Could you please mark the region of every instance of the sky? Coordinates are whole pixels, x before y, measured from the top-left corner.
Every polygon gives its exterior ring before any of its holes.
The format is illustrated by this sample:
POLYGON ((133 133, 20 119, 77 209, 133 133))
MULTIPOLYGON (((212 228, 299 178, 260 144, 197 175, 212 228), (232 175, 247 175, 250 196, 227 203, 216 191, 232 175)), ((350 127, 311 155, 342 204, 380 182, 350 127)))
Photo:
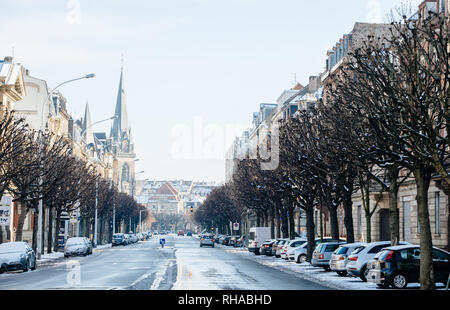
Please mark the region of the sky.
MULTIPOLYGON (((83 80, 63 86, 60 90, 68 101, 67 109, 76 119, 83 116, 85 106, 88 101, 93 122, 113 116, 117 94, 121 67, 123 58, 124 85, 127 101, 128 116, 137 155, 136 170, 138 179, 182 179, 200 181, 223 181, 225 177, 225 153, 235 137, 251 125, 252 113, 258 110, 260 103, 274 103, 283 90, 291 88, 295 81, 307 85, 309 76, 320 74, 324 69, 326 53, 343 35, 351 31, 355 22, 387 22, 390 10, 410 1, 415 7, 421 0, 309 0, 52 0, 2 0, 0 26, 2 30, 0 42, 0 57, 14 55, 14 60, 29 69, 31 75, 46 80, 51 88, 64 81, 90 73, 96 73, 95 79, 83 80)), ((104 122, 95 126, 94 131, 110 132, 111 122, 104 122)))

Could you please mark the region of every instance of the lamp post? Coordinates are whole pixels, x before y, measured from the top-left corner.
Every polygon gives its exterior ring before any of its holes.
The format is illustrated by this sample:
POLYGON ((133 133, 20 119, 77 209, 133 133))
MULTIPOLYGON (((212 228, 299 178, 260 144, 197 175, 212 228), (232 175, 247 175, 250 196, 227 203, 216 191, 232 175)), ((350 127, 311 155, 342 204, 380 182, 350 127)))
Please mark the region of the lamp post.
MULTIPOLYGON (((44 138, 44 108, 50 97, 60 86, 76 81, 84 79, 94 78, 95 74, 91 73, 82 77, 68 80, 59 84, 49 92, 49 93, 42 105, 40 130, 42 134, 42 140, 40 144, 40 152, 41 172, 39 180, 39 188, 42 189, 43 181, 42 175, 43 167, 43 158, 42 154, 44 150, 43 145, 45 141, 44 138)), ((40 259, 43 246, 42 232, 43 228, 42 218, 43 206, 43 198, 39 199, 38 212, 38 224, 37 247, 37 258, 40 259)), ((55 229, 59 229, 58 227, 55 229)))
MULTIPOLYGON (((98 223, 97 225, 98 219, 98 178, 97 176, 96 183, 96 189, 95 208, 95 213, 94 232, 94 238, 93 236, 94 241, 94 245, 96 248, 97 244, 97 229, 98 223)), ((99 123, 115 119, 119 118, 118 117, 117 115, 112 116, 114 117, 110 117, 106 119, 98 121, 92 124, 81 132, 81 136, 82 138, 84 134, 87 130, 88 129, 99 123)), ((113 220, 113 225, 115 225, 115 220, 113 220)), ((115 205, 114 207, 114 214, 115 212, 115 205)))

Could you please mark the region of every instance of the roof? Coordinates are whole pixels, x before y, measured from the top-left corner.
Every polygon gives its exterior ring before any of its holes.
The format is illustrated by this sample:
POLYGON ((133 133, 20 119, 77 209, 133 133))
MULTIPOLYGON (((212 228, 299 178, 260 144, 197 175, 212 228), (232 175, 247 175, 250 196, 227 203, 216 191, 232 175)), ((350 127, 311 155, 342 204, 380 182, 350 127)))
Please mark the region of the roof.
POLYGON ((123 67, 121 70, 119 85, 117 98, 115 110, 115 115, 119 117, 114 120, 111 134, 114 141, 121 141, 124 133, 128 134, 128 118, 126 104, 126 100, 125 93, 123 85, 123 67))
POLYGON ((365 246, 368 244, 365 242, 356 242, 354 243, 349 243, 341 245, 344 247, 352 247, 365 246))

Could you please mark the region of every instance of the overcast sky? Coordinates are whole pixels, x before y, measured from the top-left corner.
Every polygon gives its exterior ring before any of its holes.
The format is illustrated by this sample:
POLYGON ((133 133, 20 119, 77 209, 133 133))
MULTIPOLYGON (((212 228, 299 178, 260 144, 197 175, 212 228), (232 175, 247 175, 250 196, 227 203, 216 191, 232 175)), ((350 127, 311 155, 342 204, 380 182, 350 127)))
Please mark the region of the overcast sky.
MULTIPOLYGON (((384 22, 390 10, 406 1, 399 0, 117 0, 2 0, 0 58, 14 53, 15 59, 31 71, 31 75, 46 80, 51 87, 62 81, 94 72, 97 78, 66 85, 60 90, 68 100, 68 110, 76 118, 83 116, 85 103, 89 100, 92 122, 114 115, 122 53, 124 58, 124 80, 129 120, 132 130, 137 158, 136 171, 146 171, 137 178, 161 179, 224 180, 225 165, 224 154, 234 136, 234 132, 250 126, 253 111, 257 111, 260 103, 274 103, 284 89, 290 88, 296 80, 306 86, 309 76, 323 72, 327 49, 333 46, 342 35, 351 31, 355 22, 384 22)), ((95 126, 94 131, 109 131, 111 123, 105 123, 95 126)), ((412 0, 414 6, 422 1, 412 0)))

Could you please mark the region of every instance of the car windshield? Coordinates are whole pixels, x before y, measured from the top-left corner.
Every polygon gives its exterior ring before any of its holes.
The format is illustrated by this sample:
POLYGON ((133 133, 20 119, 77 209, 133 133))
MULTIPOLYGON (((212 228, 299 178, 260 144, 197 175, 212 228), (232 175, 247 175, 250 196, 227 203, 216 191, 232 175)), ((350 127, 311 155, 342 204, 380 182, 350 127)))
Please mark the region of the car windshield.
POLYGON ((21 242, 7 242, 9 243, 4 243, 0 244, 0 253, 23 252, 24 250, 25 252, 27 248, 25 243, 21 242))
POLYGON ((340 247, 336 250, 336 254, 341 255, 342 255, 346 254, 349 249, 348 247, 340 247))
POLYGON ((210 235, 206 235, 202 237, 205 239, 212 239, 212 236, 210 235))
POLYGON ((70 238, 72 239, 68 239, 67 244, 68 247, 73 246, 80 246, 85 244, 84 240, 83 239, 75 238, 70 238))
POLYGON ((114 236, 113 234, 113 238, 123 238, 123 235, 119 234, 115 234, 114 236))
POLYGON ((365 248, 366 247, 363 246, 359 247, 352 251, 351 254, 357 254, 364 250, 365 248))

